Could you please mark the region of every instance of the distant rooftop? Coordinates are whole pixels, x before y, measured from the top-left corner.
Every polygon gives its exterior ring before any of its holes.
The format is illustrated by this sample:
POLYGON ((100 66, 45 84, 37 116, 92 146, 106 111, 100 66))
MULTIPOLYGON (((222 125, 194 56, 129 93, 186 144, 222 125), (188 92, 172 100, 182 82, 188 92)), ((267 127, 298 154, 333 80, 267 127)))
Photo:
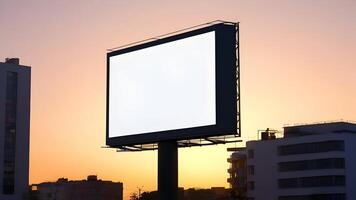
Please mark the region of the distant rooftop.
POLYGON ((108 181, 99 179, 98 178, 96 175, 90 175, 86 178, 88 179, 80 180, 68 180, 68 178, 59 178, 57 181, 53 182, 45 182, 37 184, 30 185, 33 186, 55 185, 58 184, 78 184, 95 183, 108 183, 123 184, 120 182, 115 182, 107 180, 108 181))
POLYGON ((30 70, 31 66, 27 65, 24 65, 20 64, 20 58, 12 57, 7 57, 9 58, 5 58, 5 60, 0 60, 0 66, 3 67, 12 69, 11 68, 13 67, 17 69, 19 69, 30 70))
POLYGON ((356 124, 356 121, 348 120, 338 119, 340 120, 334 120, 324 121, 320 121, 309 123, 300 123, 288 124, 284 124, 284 127, 294 127, 301 126, 318 125, 324 124, 341 123, 347 123, 356 124))
POLYGON ((330 122, 322 123, 308 124, 302 125, 288 126, 284 127, 284 137, 292 137, 308 135, 322 134, 329 133, 355 133, 356 135, 356 123, 353 123, 344 121, 340 121, 338 122, 330 122))
POLYGON ((20 59, 18 58, 5 58, 5 62, 3 63, 12 64, 19 65, 20 63, 20 59))

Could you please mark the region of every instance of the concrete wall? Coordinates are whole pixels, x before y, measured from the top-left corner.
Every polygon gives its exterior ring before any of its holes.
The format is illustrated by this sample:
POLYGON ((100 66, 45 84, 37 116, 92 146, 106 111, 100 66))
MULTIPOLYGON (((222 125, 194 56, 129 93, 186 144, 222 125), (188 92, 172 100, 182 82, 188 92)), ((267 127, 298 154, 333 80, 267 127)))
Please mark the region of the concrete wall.
POLYGON ((248 175, 247 182, 254 181, 255 183, 255 190, 248 190, 247 195, 249 197, 253 197, 257 200, 258 199, 265 199, 263 200, 272 199, 276 199, 278 186, 276 180, 277 174, 276 157, 277 153, 276 147, 271 141, 264 142, 258 142, 260 143, 252 142, 247 143, 247 151, 254 149, 254 159, 247 158, 247 166, 254 165, 255 171, 254 175, 248 175))
POLYGON ((352 200, 356 199, 356 134, 348 134, 345 139, 345 149, 346 155, 345 153, 346 158, 345 165, 346 163, 345 169, 346 167, 346 175, 347 173, 346 179, 347 199, 348 200, 352 200))

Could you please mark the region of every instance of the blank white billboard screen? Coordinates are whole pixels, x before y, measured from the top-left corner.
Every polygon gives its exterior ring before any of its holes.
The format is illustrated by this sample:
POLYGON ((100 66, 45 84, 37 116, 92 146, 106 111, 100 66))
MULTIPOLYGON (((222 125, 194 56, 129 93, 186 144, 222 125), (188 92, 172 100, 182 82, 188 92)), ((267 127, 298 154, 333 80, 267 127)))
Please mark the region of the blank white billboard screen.
POLYGON ((212 125, 216 125, 216 112, 215 47, 215 31, 211 31, 206 33, 134 51, 109 57, 109 62, 109 128, 109 138, 115 137, 146 133, 198 127, 212 125))

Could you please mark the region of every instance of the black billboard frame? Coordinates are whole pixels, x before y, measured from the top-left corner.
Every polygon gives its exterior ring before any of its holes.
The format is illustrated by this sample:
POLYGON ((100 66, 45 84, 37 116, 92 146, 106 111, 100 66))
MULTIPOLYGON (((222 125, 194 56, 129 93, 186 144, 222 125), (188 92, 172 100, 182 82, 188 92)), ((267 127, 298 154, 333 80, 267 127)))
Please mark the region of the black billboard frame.
POLYGON ((240 92, 240 59, 239 36, 239 23, 219 21, 215 21, 209 23, 193 27, 194 30, 188 29, 182 30, 188 32, 177 33, 181 31, 172 32, 175 35, 155 37, 153 41, 151 39, 131 44, 121 47, 109 50, 107 54, 107 66, 106 125, 106 144, 110 147, 117 148, 121 151, 131 151, 154 150, 158 148, 158 143, 166 141, 177 141, 179 147, 201 146, 205 145, 226 143, 233 142, 241 142, 235 138, 241 136, 240 92), (164 131, 139 134, 109 138, 109 86, 110 70, 109 61, 110 57, 166 43, 173 41, 190 37, 213 31, 215 31, 216 59, 216 124, 214 125, 164 131))

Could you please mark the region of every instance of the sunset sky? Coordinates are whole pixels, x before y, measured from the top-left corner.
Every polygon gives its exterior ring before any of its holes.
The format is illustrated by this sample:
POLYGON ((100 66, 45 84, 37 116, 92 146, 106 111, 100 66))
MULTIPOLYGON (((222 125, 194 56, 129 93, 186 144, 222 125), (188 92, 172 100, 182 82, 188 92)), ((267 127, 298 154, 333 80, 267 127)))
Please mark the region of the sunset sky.
MULTIPOLYGON (((242 133, 244 140, 256 139, 257 131, 268 127, 281 130, 285 124, 308 123, 333 120, 356 120, 356 0, 274 0, 270 1, 242 0, 194 0, 169 1, 165 0, 74 0, 51 1, 47 0, 0 0, 0 59, 7 57, 19 57, 21 64, 32 66, 31 140, 30 157, 30 183, 37 183, 45 181, 54 181, 61 177, 72 179, 83 179, 90 174, 96 174, 102 179, 124 182, 125 197, 139 187, 148 190, 156 190, 157 162, 157 152, 117 153, 112 149, 102 148, 105 144, 105 117, 106 49, 126 44, 214 20, 241 21, 241 67, 242 133)), ((243 146, 244 143, 236 144, 179 149, 179 186, 184 187, 196 187, 229 186, 226 182, 228 164, 226 160, 229 154, 225 149, 230 146, 243 146)))

